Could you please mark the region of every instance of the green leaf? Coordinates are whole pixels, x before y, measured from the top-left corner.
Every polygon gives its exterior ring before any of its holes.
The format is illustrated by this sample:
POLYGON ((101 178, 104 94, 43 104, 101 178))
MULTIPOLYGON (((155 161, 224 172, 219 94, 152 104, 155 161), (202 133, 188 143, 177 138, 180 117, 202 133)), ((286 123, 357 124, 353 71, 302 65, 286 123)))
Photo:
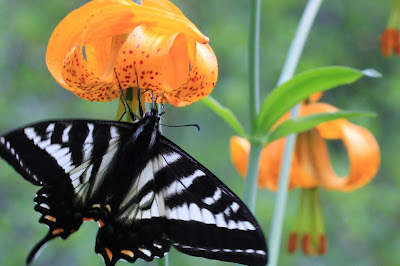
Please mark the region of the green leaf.
POLYGON ((266 145, 271 142, 278 139, 286 136, 293 133, 297 133, 306 131, 311 129, 317 126, 318 124, 338 119, 347 119, 361 117, 372 117, 377 115, 371 112, 351 111, 336 111, 338 112, 322 113, 314 114, 306 116, 287 120, 278 125, 266 138, 263 142, 263 145, 266 145))
POLYGON ((363 71, 347 67, 335 66, 330 67, 325 67, 312 70, 296 75, 295 77, 273 90, 271 94, 267 97, 262 106, 257 121, 257 125, 255 131, 252 131, 257 135, 265 135, 279 118, 297 104, 306 99, 314 93, 334 88, 341 85, 352 83, 364 75, 372 77, 378 77, 380 74, 376 71, 370 69, 363 71))
POLYGON ((234 129, 241 137, 246 138, 246 135, 244 130, 238 119, 236 117, 231 110, 221 105, 220 103, 210 96, 208 96, 201 100, 202 104, 203 103, 216 113, 218 115, 234 129))

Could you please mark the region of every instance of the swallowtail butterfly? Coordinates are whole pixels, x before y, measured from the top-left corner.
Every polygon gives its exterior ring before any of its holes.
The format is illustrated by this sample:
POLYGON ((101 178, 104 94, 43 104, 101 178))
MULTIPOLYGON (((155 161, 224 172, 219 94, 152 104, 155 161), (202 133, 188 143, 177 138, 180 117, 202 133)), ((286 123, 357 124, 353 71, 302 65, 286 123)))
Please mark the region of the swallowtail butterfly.
POLYGON ((255 219, 243 202, 211 172, 171 141, 162 135, 158 129, 160 116, 154 108, 140 119, 136 119, 133 123, 111 121, 81 120, 66 120, 48 121, 32 124, 0 136, 0 154, 24 179, 41 188, 34 199, 36 203, 35 210, 41 213, 40 223, 46 224, 49 228, 49 232, 32 250, 26 262, 30 263, 42 246, 48 241, 57 237, 64 239, 79 229, 84 221, 93 220, 98 222, 100 227, 95 242, 95 251, 103 257, 106 265, 113 265, 121 259, 134 263, 138 258, 148 261, 164 256, 169 250, 171 245, 181 252, 191 255, 248 265, 266 265, 268 256, 265 240, 261 230, 255 219))

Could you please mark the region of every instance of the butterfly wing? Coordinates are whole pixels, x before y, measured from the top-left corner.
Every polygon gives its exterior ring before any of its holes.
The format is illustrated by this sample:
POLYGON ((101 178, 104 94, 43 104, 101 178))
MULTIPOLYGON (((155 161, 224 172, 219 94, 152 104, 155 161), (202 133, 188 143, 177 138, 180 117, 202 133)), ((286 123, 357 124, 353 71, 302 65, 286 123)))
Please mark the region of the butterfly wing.
POLYGON ((81 120, 74 120, 70 121, 50 121, 34 124, 11 132, 0 137, 0 155, 19 173, 28 181, 35 185, 43 187, 38 191, 34 200, 36 203, 35 210, 42 214, 39 222, 49 225, 49 233, 32 250, 27 261, 30 262, 42 245, 53 238, 59 236, 64 239, 79 228, 83 221, 92 219, 97 220, 103 216, 104 209, 99 208, 104 192, 102 184, 107 175, 107 166, 111 164, 112 159, 119 148, 121 137, 131 134, 132 123, 124 127, 124 123, 118 123, 118 128, 113 122, 81 120))
POLYGON ((67 121, 51 121, 34 124, 12 132, 0 137, 0 155, 10 164, 27 180, 35 185, 42 186, 35 198, 36 205, 35 209, 42 214, 40 221, 50 227, 49 233, 34 248, 27 259, 29 263, 44 243, 58 236, 65 238, 78 229, 84 220, 99 220, 100 227, 96 240, 96 252, 102 255, 107 265, 114 265, 120 258, 132 262, 139 258, 149 261, 156 257, 163 257, 172 245, 185 254, 251 265, 265 265, 267 260, 266 245, 261 231, 253 216, 240 199, 209 171, 176 145, 161 135, 157 130, 158 117, 155 112, 151 112, 141 119, 132 124, 115 122, 79 120, 67 121))
MULTIPOLYGON (((149 261, 156 257, 162 257, 172 245, 182 252, 190 255, 250 265, 265 265, 267 261, 267 250, 264 237, 260 228, 253 216, 241 200, 214 175, 197 161, 165 137, 158 135, 154 151, 148 161, 134 180, 119 202, 115 211, 111 211, 111 216, 99 231, 96 242, 96 252, 102 255, 107 265, 114 265, 120 258, 132 262, 139 258, 149 261)), ((112 194, 118 194, 116 190, 112 194)))

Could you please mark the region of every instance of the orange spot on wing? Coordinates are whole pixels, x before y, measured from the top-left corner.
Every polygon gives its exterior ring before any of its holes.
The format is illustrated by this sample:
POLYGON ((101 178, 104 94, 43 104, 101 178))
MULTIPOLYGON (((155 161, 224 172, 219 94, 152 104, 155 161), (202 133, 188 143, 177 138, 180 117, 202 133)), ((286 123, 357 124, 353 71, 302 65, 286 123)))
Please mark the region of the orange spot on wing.
POLYGON ((95 218, 90 218, 84 217, 82 220, 83 222, 88 221, 93 221, 94 219, 95 218))
POLYGON ((100 227, 104 227, 105 226, 104 222, 100 219, 99 221, 98 219, 98 223, 100 227))
POLYGON ((50 221, 55 222, 56 222, 56 218, 52 216, 48 215, 47 214, 44 218, 50 221))
POLYGON ((56 229, 52 231, 52 233, 53 235, 57 235, 63 233, 64 231, 64 229, 62 228, 58 228, 60 229, 56 229))
POLYGON ((134 257, 134 253, 132 251, 128 250, 122 250, 121 253, 128 256, 132 258, 134 257))
POLYGON ((111 251, 107 248, 103 249, 105 250, 108 257, 111 262, 113 256, 111 251))

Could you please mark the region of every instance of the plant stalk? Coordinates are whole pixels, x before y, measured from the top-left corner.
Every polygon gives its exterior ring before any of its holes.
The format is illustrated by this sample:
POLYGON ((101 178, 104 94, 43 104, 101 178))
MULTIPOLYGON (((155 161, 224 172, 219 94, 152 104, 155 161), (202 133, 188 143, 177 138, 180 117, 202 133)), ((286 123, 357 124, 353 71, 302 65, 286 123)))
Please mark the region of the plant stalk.
POLYGON ((249 93, 250 123, 250 127, 253 133, 255 127, 257 118, 260 108, 260 91, 259 76, 260 44, 260 12, 261 0, 250 0, 250 6, 249 43, 249 93))
MULTIPOLYGON (((295 147, 297 134, 290 134, 286 140, 279 179, 278 188, 271 227, 269 244, 270 246, 269 266, 274 266, 278 265, 278 261, 280 248, 283 222, 287 199, 289 179, 292 157, 295 147)), ((289 50, 285 63, 278 81, 278 86, 294 77, 293 76, 302 52, 310 30, 323 0, 309 0, 305 8, 289 50)), ((297 117, 299 113, 300 105, 296 105, 291 112, 291 118, 297 117)))
POLYGON ((255 211, 257 191, 258 171, 259 167, 259 160, 262 148, 262 145, 259 143, 252 143, 251 146, 247 171, 244 187, 243 200, 252 213, 256 212, 255 211))

